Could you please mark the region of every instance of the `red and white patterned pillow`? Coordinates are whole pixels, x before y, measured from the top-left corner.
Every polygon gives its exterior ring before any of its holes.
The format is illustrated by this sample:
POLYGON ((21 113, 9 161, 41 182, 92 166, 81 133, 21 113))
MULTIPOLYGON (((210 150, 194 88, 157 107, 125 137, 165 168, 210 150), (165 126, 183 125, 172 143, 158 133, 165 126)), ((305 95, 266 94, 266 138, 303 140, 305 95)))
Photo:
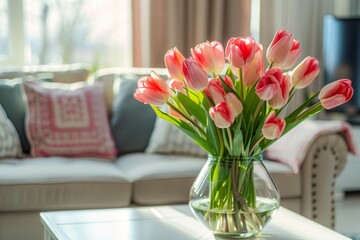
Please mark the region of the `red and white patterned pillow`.
POLYGON ((101 84, 87 85, 83 83, 66 84, 52 83, 43 83, 36 81, 24 81, 24 89, 26 94, 28 107, 25 124, 26 130, 31 147, 31 152, 33 156, 57 156, 78 157, 82 156, 106 158, 113 159, 116 154, 115 144, 111 134, 104 99, 103 88, 101 84))

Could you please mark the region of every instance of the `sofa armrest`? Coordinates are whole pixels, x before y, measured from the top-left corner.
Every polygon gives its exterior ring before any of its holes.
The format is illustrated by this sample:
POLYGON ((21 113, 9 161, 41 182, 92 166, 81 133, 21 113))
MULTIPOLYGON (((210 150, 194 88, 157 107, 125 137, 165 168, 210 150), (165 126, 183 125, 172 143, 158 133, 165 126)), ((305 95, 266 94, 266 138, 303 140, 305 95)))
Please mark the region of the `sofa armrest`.
POLYGON ((345 166, 347 158, 348 150, 344 137, 340 134, 334 133, 329 133, 317 137, 313 141, 307 153, 300 172, 302 180, 302 205, 301 207, 302 215, 330 228, 335 228, 335 197, 334 195, 336 178, 345 166))

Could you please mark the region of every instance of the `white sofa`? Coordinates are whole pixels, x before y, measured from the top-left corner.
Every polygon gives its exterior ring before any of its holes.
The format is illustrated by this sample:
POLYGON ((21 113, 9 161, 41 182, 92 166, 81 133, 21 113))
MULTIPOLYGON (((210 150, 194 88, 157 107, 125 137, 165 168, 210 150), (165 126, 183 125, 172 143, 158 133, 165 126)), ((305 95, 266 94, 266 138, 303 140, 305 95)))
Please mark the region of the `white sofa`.
MULTIPOLYGON (((113 161, 104 161, 88 158, 80 158, 74 159, 62 157, 26 157, 22 159, 0 159, 0 239, 41 239, 43 235, 39 215, 43 211, 48 211, 72 209, 110 208, 144 205, 157 205, 187 203, 189 188, 207 158, 179 155, 150 154, 138 149, 143 149, 149 139, 155 119, 155 115, 151 115, 150 119, 146 121, 151 123, 149 129, 142 134, 138 142, 141 146, 126 152, 120 152, 119 156, 113 161)), ((299 174, 294 174, 289 167, 281 163, 272 161, 265 162, 281 193, 281 204, 290 209, 329 227, 334 227, 335 210, 334 199, 334 187, 336 177, 344 167, 348 150, 342 134, 332 133, 320 136, 314 139, 306 154, 299 174)), ((98 71, 89 81, 101 81, 105 83, 106 101, 109 111, 115 110, 113 104, 116 94, 121 94, 124 101, 132 102, 132 91, 124 92, 125 88, 121 85, 124 79, 129 82, 134 81, 141 75, 149 73, 149 69, 107 69, 98 71)), ((52 72, 52 78, 62 82, 68 82, 89 80, 86 69, 74 69, 67 66, 49 69, 45 67, 14 70, 2 69, 0 78, 8 78, 11 71, 12 77, 37 72, 52 72)), ((127 126, 122 126, 125 133, 131 134, 132 129, 143 129, 143 125, 137 125, 138 121, 131 122, 127 126)), ((131 136, 125 137, 126 144, 135 144, 136 141, 130 142, 131 136)), ((143 116, 146 109, 142 108, 138 110, 143 116)), ((114 132, 119 130, 111 123, 114 132)), ((130 89, 135 88, 134 84, 130 83, 130 89)), ((134 112, 133 116, 139 116, 139 112, 134 112)), ((110 111, 110 121, 113 115, 110 111)))

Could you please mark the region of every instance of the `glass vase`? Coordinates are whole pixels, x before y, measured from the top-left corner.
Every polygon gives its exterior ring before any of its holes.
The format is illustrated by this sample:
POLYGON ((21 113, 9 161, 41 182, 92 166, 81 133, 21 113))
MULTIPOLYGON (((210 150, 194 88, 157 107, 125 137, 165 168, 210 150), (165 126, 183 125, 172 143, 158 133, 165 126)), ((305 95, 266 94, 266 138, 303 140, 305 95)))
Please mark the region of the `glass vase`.
POLYGON ((189 204, 192 211, 196 218, 212 231, 214 235, 223 238, 244 238, 251 237, 259 233, 275 214, 280 206, 280 194, 273 180, 262 161, 262 155, 252 157, 223 157, 209 156, 207 161, 192 186, 190 192, 189 204))

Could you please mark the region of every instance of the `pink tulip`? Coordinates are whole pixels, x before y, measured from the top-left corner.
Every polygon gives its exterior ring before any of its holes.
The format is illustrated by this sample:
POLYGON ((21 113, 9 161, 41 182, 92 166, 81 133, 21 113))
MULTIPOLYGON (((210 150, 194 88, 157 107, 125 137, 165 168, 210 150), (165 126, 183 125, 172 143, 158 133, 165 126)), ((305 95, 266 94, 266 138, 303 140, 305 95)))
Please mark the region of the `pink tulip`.
POLYGON ((164 59, 165 65, 169 73, 169 78, 175 79, 179 81, 182 81, 184 78, 183 72, 182 65, 185 59, 182 53, 175 47, 176 48, 171 49, 165 54, 164 59))
POLYGON ((181 92, 185 94, 186 92, 184 88, 185 87, 185 83, 182 81, 178 81, 174 79, 170 79, 172 80, 169 80, 168 84, 170 88, 176 91, 177 91, 181 92))
POLYGON ((224 51, 223 47, 221 43, 217 41, 212 41, 211 43, 208 41, 198 45, 193 49, 191 49, 191 53, 192 55, 199 63, 205 71, 211 74, 219 74, 222 70, 224 66, 225 62, 224 51))
MULTIPOLYGON (((221 102, 224 102, 225 100, 225 94, 226 94, 222 84, 219 78, 214 78, 209 81, 209 85, 208 86, 205 90, 205 93, 211 98, 215 105, 221 102)), ((233 88, 233 84, 229 76, 225 76, 223 79, 226 84, 231 88, 233 88)))
POLYGON ((285 128, 286 122, 284 119, 279 118, 275 116, 275 112, 271 112, 266 119, 263 128, 262 126, 262 130, 263 136, 267 139, 272 140, 276 138, 280 138, 285 128))
POLYGON ((306 57, 291 73, 290 77, 293 87, 297 89, 301 89, 306 87, 312 83, 315 78, 316 78, 320 71, 319 67, 319 63, 317 59, 313 57, 306 57))
POLYGON ((227 58, 232 66, 236 68, 240 68, 247 64, 251 63, 257 50, 258 50, 258 46, 255 41, 254 38, 249 37, 243 38, 240 37, 236 38, 231 38, 228 42, 225 51, 226 58, 227 58))
POLYGON ((214 122, 215 124, 218 128, 226 128, 230 127, 234 120, 234 117, 229 106, 226 102, 222 102, 211 108, 209 110, 209 114, 211 118, 214 122))
POLYGON ((234 93, 230 92, 225 95, 225 100, 228 105, 233 116, 233 118, 235 118, 242 112, 243 108, 241 101, 238 98, 234 93))
POLYGON ((349 101, 353 95, 354 91, 354 90, 351 85, 352 85, 352 81, 348 79, 341 79, 326 85, 321 89, 319 96, 320 101, 322 106, 326 109, 331 109, 336 107, 349 101))
POLYGON ((186 81, 186 83, 188 87, 194 90, 203 91, 208 85, 209 84, 208 77, 207 73, 202 69, 200 65, 194 58, 190 57, 190 58, 185 59, 183 63, 183 70, 186 81))
POLYGON ((266 56, 269 63, 273 63, 274 68, 275 67, 290 68, 296 61, 301 54, 300 45, 299 41, 294 40, 291 34, 285 30, 279 30, 275 35, 272 41, 267 50, 266 56))
POLYGON ((137 100, 142 102, 146 104, 150 104, 158 106, 160 106, 166 103, 169 97, 171 92, 169 87, 166 83, 159 75, 154 72, 151 72, 151 76, 147 76, 140 78, 137 84, 137 88, 135 91, 134 96, 137 100))
POLYGON ((243 82, 245 86, 249 87, 253 86, 256 82, 264 73, 263 51, 263 48, 261 44, 259 44, 259 47, 251 63, 243 67, 243 82))
POLYGON ((280 83, 283 77, 283 76, 282 72, 280 68, 270 68, 265 74, 259 81, 256 87, 255 91, 259 98, 263 100, 269 100, 273 98, 277 93, 280 89, 280 83))
POLYGON ((279 82, 279 89, 276 93, 272 98, 268 100, 269 105, 274 109, 279 109, 284 106, 287 102, 289 98, 289 93, 291 88, 291 84, 289 75, 287 74, 283 74, 283 75, 279 82))
POLYGON ((285 69, 291 68, 293 66, 300 56, 302 52, 300 48, 300 42, 296 40, 293 40, 291 49, 285 60, 280 66, 285 69))

